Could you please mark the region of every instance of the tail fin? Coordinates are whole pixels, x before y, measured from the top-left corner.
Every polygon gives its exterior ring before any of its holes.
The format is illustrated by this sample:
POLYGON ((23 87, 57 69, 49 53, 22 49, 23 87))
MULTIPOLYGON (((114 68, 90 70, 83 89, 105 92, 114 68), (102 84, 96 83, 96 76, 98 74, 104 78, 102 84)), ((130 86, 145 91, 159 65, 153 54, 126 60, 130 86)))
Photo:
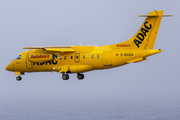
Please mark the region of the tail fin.
POLYGON ((133 49, 153 49, 155 43, 156 37, 157 36, 160 24, 163 13, 163 10, 159 10, 161 11, 153 11, 151 12, 147 15, 142 15, 142 17, 147 17, 146 19, 139 30, 134 36, 129 39, 129 42, 131 42, 132 48, 133 49))
POLYGON ((141 15, 138 17, 147 17, 141 27, 138 32, 134 35, 127 41, 116 44, 111 45, 108 47, 118 47, 134 49, 153 49, 155 42, 156 38, 159 28, 162 16, 163 16, 163 10, 158 10, 160 11, 153 11, 151 12, 147 15, 141 15))

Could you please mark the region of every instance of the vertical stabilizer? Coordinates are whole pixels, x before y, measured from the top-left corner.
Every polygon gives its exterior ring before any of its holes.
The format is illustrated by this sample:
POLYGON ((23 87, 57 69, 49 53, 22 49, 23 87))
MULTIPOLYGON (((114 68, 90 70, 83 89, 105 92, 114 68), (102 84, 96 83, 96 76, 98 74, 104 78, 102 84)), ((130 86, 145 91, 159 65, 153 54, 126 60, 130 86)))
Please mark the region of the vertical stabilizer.
POLYGON ((130 42, 132 46, 131 48, 134 49, 153 49, 155 43, 156 37, 157 36, 160 24, 163 13, 163 10, 159 10, 161 11, 153 11, 148 14, 149 15, 143 15, 139 17, 147 17, 141 27, 137 33, 128 40, 128 42, 130 42))
POLYGON ((114 44, 106 46, 107 47, 113 48, 118 47, 122 48, 135 49, 153 49, 155 43, 156 37, 158 33, 159 28, 162 16, 164 16, 163 14, 163 10, 158 10, 160 11, 153 11, 151 12, 147 15, 139 15, 139 17, 147 17, 140 28, 137 33, 132 36, 129 40, 116 44, 114 44))

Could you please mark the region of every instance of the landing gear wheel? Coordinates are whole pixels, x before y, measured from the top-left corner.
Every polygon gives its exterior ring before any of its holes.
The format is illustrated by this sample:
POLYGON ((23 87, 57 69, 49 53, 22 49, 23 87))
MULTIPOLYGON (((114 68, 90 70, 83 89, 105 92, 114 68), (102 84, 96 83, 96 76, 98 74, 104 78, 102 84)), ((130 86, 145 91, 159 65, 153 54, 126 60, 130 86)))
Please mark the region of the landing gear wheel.
POLYGON ((77 74, 77 78, 80 80, 84 79, 84 75, 82 74, 77 74))
POLYGON ((62 77, 63 80, 68 80, 69 79, 69 75, 67 74, 63 74, 62 77))
POLYGON ((17 81, 21 81, 22 79, 22 77, 21 76, 17 76, 16 79, 17 81))

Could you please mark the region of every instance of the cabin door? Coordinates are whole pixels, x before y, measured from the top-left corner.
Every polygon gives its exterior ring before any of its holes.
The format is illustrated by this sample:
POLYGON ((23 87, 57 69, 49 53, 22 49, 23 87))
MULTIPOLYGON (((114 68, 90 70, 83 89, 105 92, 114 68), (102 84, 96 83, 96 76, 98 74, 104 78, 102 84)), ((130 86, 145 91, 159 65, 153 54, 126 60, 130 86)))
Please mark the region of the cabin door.
POLYGON ((103 65, 106 66, 112 66, 111 61, 111 51, 104 51, 103 54, 103 65))
POLYGON ((29 52, 26 57, 26 65, 27 69, 32 69, 34 67, 32 65, 33 63, 29 61, 28 56, 29 58, 29 52))
POLYGON ((80 54, 78 53, 76 53, 74 59, 77 64, 80 60, 80 54))

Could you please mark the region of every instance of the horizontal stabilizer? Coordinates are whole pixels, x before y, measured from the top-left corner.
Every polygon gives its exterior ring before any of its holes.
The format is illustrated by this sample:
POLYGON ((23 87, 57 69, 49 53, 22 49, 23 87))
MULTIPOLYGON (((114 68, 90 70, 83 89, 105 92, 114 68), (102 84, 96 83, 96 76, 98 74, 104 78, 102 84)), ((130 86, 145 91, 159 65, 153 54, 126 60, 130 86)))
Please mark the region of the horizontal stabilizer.
MULTIPOLYGON (((160 15, 138 15, 138 17, 158 17, 160 15)), ((172 15, 162 15, 162 17, 170 17, 174 15, 172 15)))

